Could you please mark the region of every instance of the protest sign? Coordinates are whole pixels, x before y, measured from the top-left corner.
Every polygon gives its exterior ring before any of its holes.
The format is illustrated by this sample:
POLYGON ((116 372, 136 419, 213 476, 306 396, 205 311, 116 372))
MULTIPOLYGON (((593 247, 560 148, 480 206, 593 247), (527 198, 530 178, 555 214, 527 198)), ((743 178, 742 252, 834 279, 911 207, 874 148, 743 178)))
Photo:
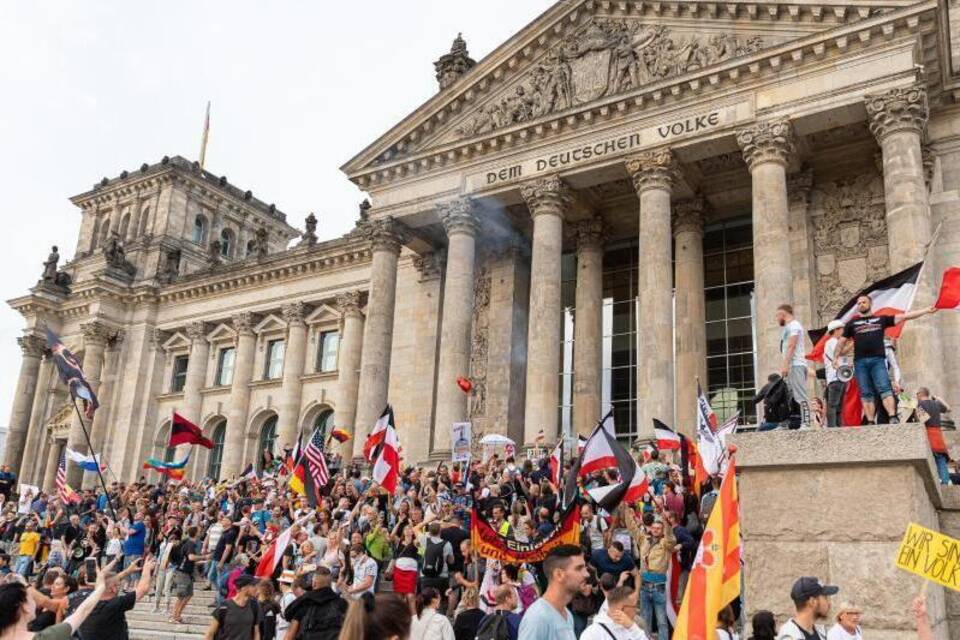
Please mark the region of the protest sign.
POLYGON ((895 562, 897 567, 949 588, 960 591, 960 541, 914 523, 910 523, 898 550, 895 562))
POLYGON ((22 483, 20 483, 18 491, 19 498, 18 505, 18 514, 26 514, 30 512, 32 501, 40 494, 40 490, 38 486, 22 483))
POLYGON ((471 456, 471 422, 457 422, 452 424, 451 431, 452 455, 452 462, 468 462, 471 456))

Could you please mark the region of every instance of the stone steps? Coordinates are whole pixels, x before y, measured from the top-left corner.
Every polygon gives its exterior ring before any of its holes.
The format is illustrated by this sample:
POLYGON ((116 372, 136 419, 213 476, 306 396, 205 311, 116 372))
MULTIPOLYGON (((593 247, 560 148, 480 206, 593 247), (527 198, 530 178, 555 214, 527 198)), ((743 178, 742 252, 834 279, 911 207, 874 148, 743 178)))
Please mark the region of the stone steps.
MULTIPOLYGON (((214 603, 214 592, 197 589, 183 613, 184 624, 173 624, 168 622, 169 614, 165 609, 165 599, 161 604, 160 610, 154 611, 154 597, 149 596, 138 602, 134 609, 126 614, 131 640, 202 640, 211 619, 213 608, 207 605, 214 603)), ((170 598, 171 607, 176 599, 170 598)))

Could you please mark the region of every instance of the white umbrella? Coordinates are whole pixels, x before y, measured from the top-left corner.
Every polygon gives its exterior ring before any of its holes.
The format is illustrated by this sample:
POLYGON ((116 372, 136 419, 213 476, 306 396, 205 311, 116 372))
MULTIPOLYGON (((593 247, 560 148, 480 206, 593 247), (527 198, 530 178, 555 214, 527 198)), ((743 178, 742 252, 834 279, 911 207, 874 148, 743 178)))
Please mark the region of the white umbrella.
POLYGON ((483 445, 492 446, 515 445, 515 442, 511 439, 505 436, 498 434, 488 434, 483 437, 480 442, 483 445))

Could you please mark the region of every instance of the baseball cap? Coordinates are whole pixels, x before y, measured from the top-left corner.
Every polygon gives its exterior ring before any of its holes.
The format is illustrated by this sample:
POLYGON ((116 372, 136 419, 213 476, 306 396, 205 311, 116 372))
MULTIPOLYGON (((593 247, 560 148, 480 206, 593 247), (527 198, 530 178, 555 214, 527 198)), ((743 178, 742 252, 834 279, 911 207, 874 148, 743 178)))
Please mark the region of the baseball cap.
POLYGON ((833 320, 828 323, 827 328, 828 333, 833 331, 839 328, 845 327, 845 325, 842 321, 838 320, 833 320))
POLYGON ((816 597, 821 595, 828 596, 834 595, 839 592, 839 588, 835 586, 821 584, 817 577, 802 577, 796 580, 791 590, 791 599, 795 602, 802 602, 812 597, 816 597))

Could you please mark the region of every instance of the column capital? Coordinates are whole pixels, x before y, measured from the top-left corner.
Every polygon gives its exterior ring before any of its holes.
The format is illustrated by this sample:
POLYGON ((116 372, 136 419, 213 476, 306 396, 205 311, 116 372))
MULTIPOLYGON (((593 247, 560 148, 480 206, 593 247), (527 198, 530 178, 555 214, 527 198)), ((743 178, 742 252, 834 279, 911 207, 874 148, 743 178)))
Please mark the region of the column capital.
POLYGON ((296 301, 282 306, 281 311, 283 317, 288 326, 305 326, 305 318, 309 311, 308 305, 301 301, 296 301))
POLYGON ((170 332, 155 327, 150 331, 149 342, 150 348, 155 351, 157 351, 161 349, 164 342, 170 338, 170 332))
POLYGON ((47 352, 46 340, 40 336, 32 334, 28 334, 17 338, 17 342, 21 349, 23 357, 41 358, 47 352))
POLYGON ((108 340, 112 339, 117 332, 117 330, 98 320, 93 320, 80 325, 83 336, 85 346, 94 346, 105 347, 108 340))
POLYGON ((123 329, 117 329, 113 335, 109 338, 106 345, 108 350, 114 350, 119 349, 123 342, 125 338, 125 333, 123 329))
POLYGON ((413 265, 417 270, 419 274, 419 282, 423 282, 440 278, 442 274, 445 262, 445 250, 436 250, 429 253, 414 255, 412 261, 413 265))
POLYGON ((677 176, 679 167, 674 154, 670 148, 661 148, 647 151, 627 159, 625 163, 626 168, 632 179, 637 195, 648 189, 661 189, 670 191, 677 176))
POLYGON ((476 215, 475 204, 472 198, 466 197, 439 204, 438 209, 440 220, 448 236, 458 233, 463 233, 474 237, 479 229, 479 222, 476 215))
POLYGON ((405 237, 403 225, 390 216, 365 221, 361 224, 360 229, 363 237, 370 243, 371 252, 389 252, 398 255, 405 237))
POLYGON ((595 217, 588 220, 576 223, 573 228, 577 243, 577 251, 583 250, 602 248, 606 238, 606 229, 601 217, 595 217))
POLYGON ((679 201, 673 205, 673 235, 684 232, 693 232, 702 235, 706 214, 708 209, 708 205, 705 199, 700 194, 690 199, 679 201))
POLYGON ((231 317, 232 324, 238 335, 253 335, 253 327, 256 322, 256 318, 252 312, 239 312, 231 317))
POLYGON ((528 182, 521 186, 521 195, 533 217, 543 214, 559 215, 562 219, 572 200, 572 193, 564 181, 557 175, 553 175, 528 182))
POLYGON ((879 142, 892 133, 899 131, 907 131, 921 134, 926 126, 929 114, 927 91, 925 86, 919 84, 908 87, 895 88, 881 94, 865 96, 865 104, 869 120, 869 128, 879 142))
POLYGON ((338 294, 336 298, 336 308, 343 318, 351 316, 362 317, 361 309, 363 294, 360 290, 353 290, 338 294))
POLYGON ((786 166, 795 149, 792 128, 788 119, 778 119, 776 120, 758 122, 751 126, 737 130, 736 139, 743 153, 744 158, 750 170, 761 163, 772 162, 786 166))
POLYGON ((207 331, 207 325, 205 321, 195 321, 187 324, 185 328, 185 332, 188 338, 193 342, 197 342, 206 339, 207 331))
POLYGON ((787 176, 787 189, 789 202, 807 204, 813 186, 814 178, 812 169, 806 169, 804 170, 787 176))

